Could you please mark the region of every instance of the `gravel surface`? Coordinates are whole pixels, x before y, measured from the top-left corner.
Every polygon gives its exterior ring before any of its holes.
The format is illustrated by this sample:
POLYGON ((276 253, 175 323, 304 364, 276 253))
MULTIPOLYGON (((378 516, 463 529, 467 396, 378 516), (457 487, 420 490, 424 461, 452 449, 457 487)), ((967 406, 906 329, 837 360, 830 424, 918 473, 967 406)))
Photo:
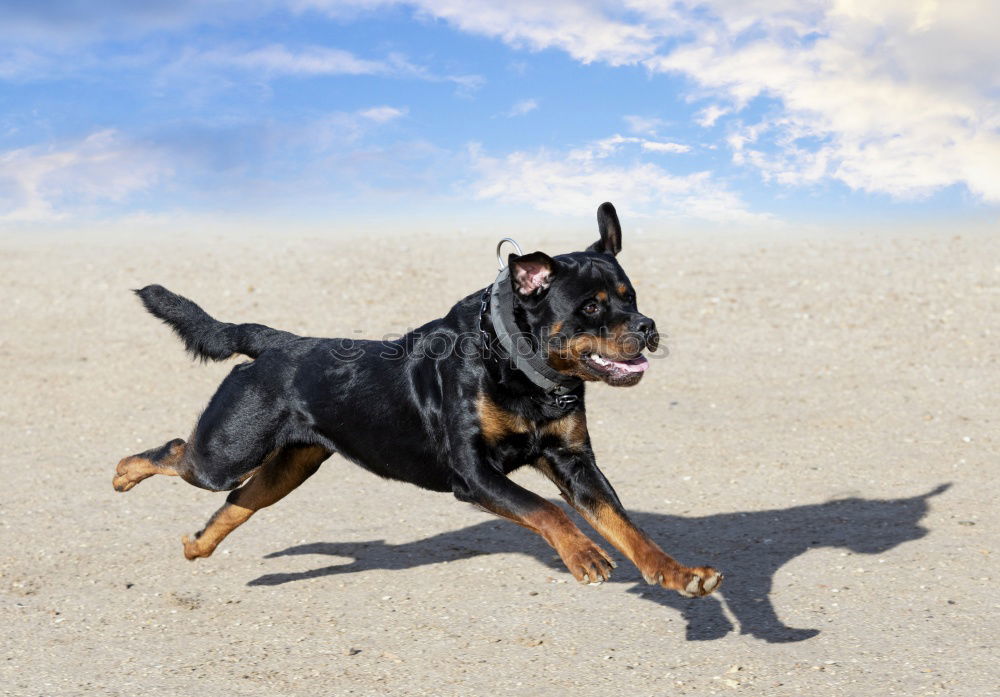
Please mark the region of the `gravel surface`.
MULTIPOLYGON (((444 312, 459 298, 493 280, 492 238, 240 239, 234 236, 164 241, 5 239, 0 250, 3 296, 0 313, 2 481, 0 499, 0 694, 31 695, 705 695, 998 695, 998 470, 997 418, 1000 405, 1000 241, 995 235, 730 239, 628 234, 621 260, 639 291, 640 307, 664 329, 669 352, 635 389, 590 388, 588 416, 600 464, 639 523, 682 562, 715 565, 728 576, 721 594, 695 601, 646 585, 621 555, 613 581, 597 588, 577 585, 540 538, 448 497, 379 479, 334 456, 307 484, 233 533, 211 559, 187 562, 179 538, 198 529, 225 497, 158 476, 122 495, 110 485, 119 458, 185 435, 230 365, 193 363, 169 331, 145 313, 128 289, 156 281, 195 300, 221 320, 260 322, 308 335, 375 337, 404 331, 444 312)), ((522 244, 554 253, 584 246, 591 238, 531 240, 521 232, 522 244)), ((551 484, 528 471, 514 478, 556 500, 551 484)))

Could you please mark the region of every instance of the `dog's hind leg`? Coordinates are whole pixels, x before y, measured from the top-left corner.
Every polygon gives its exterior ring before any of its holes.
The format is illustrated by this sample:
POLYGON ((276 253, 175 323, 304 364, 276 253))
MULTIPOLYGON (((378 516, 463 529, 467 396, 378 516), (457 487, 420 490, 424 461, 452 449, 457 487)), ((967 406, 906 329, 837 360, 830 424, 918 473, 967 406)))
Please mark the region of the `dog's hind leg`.
POLYGON ((257 510, 273 504, 285 496, 316 472, 322 463, 331 455, 330 451, 318 446, 287 446, 269 456, 247 483, 230 493, 225 504, 211 517, 203 529, 192 538, 183 536, 184 556, 190 560, 210 556, 219 543, 234 529, 248 520, 257 510))
POLYGON ((163 445, 122 459, 116 467, 116 475, 113 480, 113 486, 116 491, 123 492, 128 491, 141 481, 156 474, 162 474, 170 476, 178 476, 184 473, 184 462, 187 445, 182 439, 174 439, 163 445))
POLYGON ((117 491, 128 491, 141 481, 155 474, 178 476, 194 486, 213 491, 228 491, 236 488, 261 466, 281 438, 281 429, 287 427, 287 411, 274 396, 276 386, 262 384, 270 375, 255 369, 254 363, 235 367, 223 381, 200 416, 193 432, 187 442, 175 439, 158 448, 125 458, 118 464, 113 484, 117 491))

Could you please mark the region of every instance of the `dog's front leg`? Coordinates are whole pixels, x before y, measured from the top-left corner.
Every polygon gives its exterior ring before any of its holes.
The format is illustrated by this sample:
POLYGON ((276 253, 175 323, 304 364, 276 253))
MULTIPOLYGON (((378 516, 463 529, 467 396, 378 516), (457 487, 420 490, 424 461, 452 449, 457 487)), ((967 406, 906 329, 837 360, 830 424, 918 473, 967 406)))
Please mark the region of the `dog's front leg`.
POLYGON ((502 473, 486 465, 468 467, 455 477, 452 490, 459 500, 469 502, 536 532, 555 549, 571 574, 581 583, 600 583, 608 579, 615 564, 609 555, 582 532, 569 518, 561 508, 513 482, 502 473))
POLYGON ((560 447, 549 449, 537 465, 557 486, 565 499, 606 539, 634 563, 648 583, 661 585, 687 596, 704 596, 714 591, 721 583, 723 576, 711 567, 686 567, 669 556, 644 532, 630 520, 611 485, 597 466, 590 447, 575 449, 560 447))

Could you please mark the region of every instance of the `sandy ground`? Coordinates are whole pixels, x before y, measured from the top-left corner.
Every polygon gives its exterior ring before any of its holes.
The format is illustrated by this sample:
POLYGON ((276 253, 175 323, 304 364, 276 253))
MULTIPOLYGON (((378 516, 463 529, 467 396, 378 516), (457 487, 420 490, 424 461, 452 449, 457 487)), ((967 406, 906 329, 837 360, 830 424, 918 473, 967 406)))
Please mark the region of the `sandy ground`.
MULTIPOLYGON (((335 456, 304 486, 233 534, 211 559, 188 563, 181 554, 180 535, 197 530, 225 497, 156 476, 125 495, 111 490, 112 468, 121 457, 185 435, 230 364, 202 365, 189 360, 168 330, 143 312, 127 289, 157 281, 192 298, 221 319, 262 322, 305 334, 379 337, 441 315, 456 299, 493 279, 492 238, 236 240, 106 243, 6 239, 0 261, 2 493, 0 497, 0 694, 33 695, 689 695, 875 695, 998 694, 998 463, 1000 239, 983 235, 787 240, 700 240, 627 234, 622 261, 639 290, 640 305, 666 331, 669 350, 636 389, 589 389, 590 428, 602 467, 640 524, 684 562, 714 564, 728 574, 720 595, 693 601, 647 585, 622 558, 613 581, 600 587, 578 586, 540 538, 442 495, 378 479, 335 456)), ((554 253, 590 241, 589 231, 577 239, 521 240, 554 253)), ((549 483, 526 471, 516 479, 555 499, 549 483)))

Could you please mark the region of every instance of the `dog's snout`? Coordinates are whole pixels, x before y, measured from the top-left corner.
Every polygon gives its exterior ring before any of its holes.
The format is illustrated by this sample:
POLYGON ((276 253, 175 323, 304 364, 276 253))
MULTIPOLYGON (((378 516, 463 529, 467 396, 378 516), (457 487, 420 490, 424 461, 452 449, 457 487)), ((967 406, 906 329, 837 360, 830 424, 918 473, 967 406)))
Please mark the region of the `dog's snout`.
POLYGON ((652 319, 644 316, 641 316, 635 320, 633 324, 633 331, 643 334, 647 334, 655 330, 655 324, 652 319))
POLYGON ((658 345, 659 339, 655 323, 651 318, 639 314, 633 321, 630 326, 631 331, 641 336, 647 348, 651 351, 655 351, 658 345))

